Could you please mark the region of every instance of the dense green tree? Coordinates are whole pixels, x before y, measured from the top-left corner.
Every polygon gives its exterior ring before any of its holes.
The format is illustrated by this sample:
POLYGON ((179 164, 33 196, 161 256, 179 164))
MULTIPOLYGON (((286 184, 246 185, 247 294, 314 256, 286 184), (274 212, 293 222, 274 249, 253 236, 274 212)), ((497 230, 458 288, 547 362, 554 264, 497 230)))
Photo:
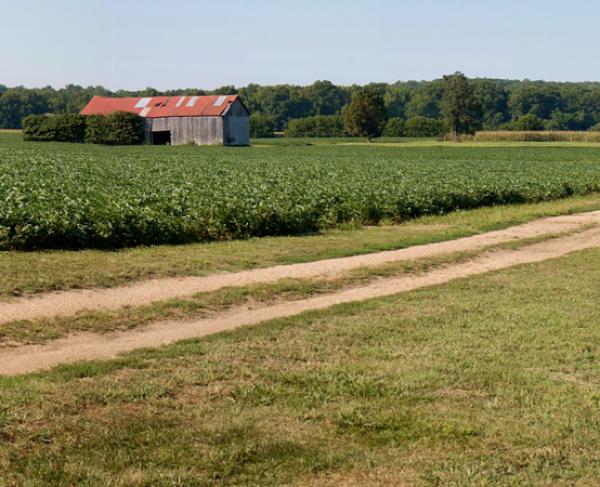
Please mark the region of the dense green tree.
POLYGON ((72 113, 67 113, 58 115, 29 115, 22 120, 23 136, 25 140, 42 141, 75 142, 80 143, 84 142, 85 127, 85 117, 72 113))
MULTIPOLYGON (((50 87, 29 89, 0 87, 0 128, 18 128, 24 116, 39 113, 78 113, 93 95, 116 96, 147 96, 162 95, 171 96, 234 93, 239 93, 249 110, 273 118, 276 130, 285 130, 289 120, 322 115, 333 115, 342 114, 349 104, 352 94, 366 88, 382 97, 389 116, 407 119, 418 115, 441 120, 442 114, 443 80, 398 82, 391 84, 375 83, 365 86, 339 86, 327 81, 318 81, 308 86, 281 85, 265 86, 254 84, 239 88, 232 86, 221 87, 211 91, 192 87, 162 91, 152 88, 137 91, 123 90, 112 92, 100 86, 86 87, 72 85, 56 90, 50 87)), ((542 120, 545 127, 556 129, 585 130, 600 122, 600 83, 552 83, 540 81, 521 81, 478 79, 471 81, 475 95, 481 100, 482 110, 480 121, 484 129, 491 130, 505 127, 510 121, 531 113, 542 120)))
POLYGON ((274 122, 272 117, 259 113, 254 113, 250 115, 249 123, 250 127, 250 137, 255 138, 265 138, 274 136, 274 122))
POLYGON ((596 84, 586 84, 582 87, 577 84, 569 84, 569 89, 566 90, 566 95, 568 102, 568 110, 571 112, 577 112, 581 110, 585 113, 586 121, 590 126, 600 121, 600 85, 596 84))
POLYGON ((444 124, 441 120, 429 117, 419 116, 413 117, 406 120, 405 125, 405 135, 409 137, 438 137, 444 134, 444 124))
POLYGON ((444 86, 444 91, 441 104, 442 112, 446 125, 453 135, 454 141, 459 141, 462 134, 472 134, 480 126, 481 108, 481 104, 478 98, 474 94, 473 88, 464 74, 460 72, 456 72, 455 74, 443 76, 444 86))
POLYGON ((262 87, 257 90, 254 102, 254 107, 259 108, 262 113, 272 116, 274 120, 276 130, 283 130, 287 124, 287 121, 293 118, 301 118, 312 115, 312 103, 304 94, 300 87, 285 85, 280 85, 271 87, 262 87))
POLYGON ((406 110, 411 98, 411 94, 414 89, 408 86, 400 84, 401 85, 393 85, 388 88, 384 94, 384 103, 389 116, 392 117, 406 118, 406 110))
POLYGON ((104 144, 108 137, 108 127, 105 121, 105 117, 101 115, 95 115, 86 117, 85 132, 84 139, 85 143, 98 144, 104 144))
POLYGON ((540 119, 548 119, 553 111, 557 109, 563 112, 564 108, 564 101, 558 88, 555 83, 537 83, 526 81, 513 87, 508 102, 513 118, 516 119, 524 115, 533 115, 540 119))
POLYGON ((339 114, 344 106, 349 102, 350 94, 341 88, 336 86, 329 81, 317 81, 306 88, 306 98, 309 99, 312 105, 312 113, 316 115, 332 115, 339 114))
POLYGON ((544 129, 544 121, 540 118, 533 114, 528 114, 520 117, 515 120, 512 124, 512 129, 518 131, 538 131, 544 129))
POLYGON ((481 123, 484 130, 495 130, 502 124, 511 121, 511 115, 508 106, 508 100, 509 94, 506 81, 485 79, 472 80, 475 97, 476 95, 481 102, 481 123))
POLYGON ((319 115, 311 117, 307 117, 300 119, 290 120, 286 131, 286 136, 291 137, 341 137, 345 134, 344 123, 344 118, 340 115, 319 115))
POLYGON ((143 118, 135 114, 128 112, 121 111, 110 114, 104 117, 106 126, 105 139, 102 143, 110 145, 134 145, 143 143, 145 136, 144 129, 145 123, 143 118))
POLYGON ((385 109, 383 98, 374 90, 370 89, 366 89, 353 93, 352 100, 344 114, 345 127, 348 133, 356 137, 367 137, 369 141, 381 135, 389 117, 385 109))
POLYGON ((154 88, 150 87, 147 87, 141 91, 137 94, 137 96, 146 97, 160 96, 161 92, 158 90, 154 88))
POLYGON ((236 87, 232 85, 225 85, 227 86, 223 86, 216 89, 211 92, 212 95, 227 95, 238 94, 238 91, 236 87))
POLYGON ((50 108, 49 100, 36 90, 29 90, 21 87, 9 89, 3 93, 0 99, 0 127, 13 129, 20 128, 22 119, 28 115, 33 114, 43 114, 49 112, 50 108))
POLYGON ((427 83, 420 83, 416 86, 406 107, 406 116, 411 117, 422 116, 432 118, 441 118, 441 109, 440 105, 444 89, 443 82, 439 80, 427 83))
POLYGON ((570 130, 574 131, 587 129, 592 124, 590 119, 586 115, 584 111, 582 110, 575 113, 564 113, 557 109, 552 112, 552 113, 549 119, 544 123, 546 130, 570 130))
POLYGON ((389 119, 383 131, 383 135, 389 137, 400 137, 405 135, 405 123, 404 119, 398 117, 394 117, 389 119))

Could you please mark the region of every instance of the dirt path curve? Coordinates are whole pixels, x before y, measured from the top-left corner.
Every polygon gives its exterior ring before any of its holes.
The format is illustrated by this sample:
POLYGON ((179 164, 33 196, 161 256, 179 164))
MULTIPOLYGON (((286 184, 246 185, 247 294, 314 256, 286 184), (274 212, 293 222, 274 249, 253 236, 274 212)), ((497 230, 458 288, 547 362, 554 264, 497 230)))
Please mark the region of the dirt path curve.
POLYGON ((43 345, 27 346, 3 351, 0 356, 0 375, 14 375, 49 368, 58 364, 93 359, 105 359, 142 347, 154 347, 185 339, 199 337, 248 325, 257 324, 268 320, 292 316, 307 311, 323 309, 334 305, 392 295, 416 289, 445 283, 454 280, 522 264, 533 263, 563 256, 572 252, 600 246, 600 226, 578 233, 512 250, 492 251, 465 263, 448 265, 418 276, 407 276, 383 280, 364 286, 306 299, 278 304, 252 310, 236 309, 218 317, 187 322, 169 321, 158 322, 145 328, 128 332, 119 332, 103 335, 83 334, 75 335, 43 345))
POLYGON ((77 290, 51 293, 0 303, 0 324, 18 320, 28 320, 45 317, 73 315, 82 310, 109 310, 129 306, 138 306, 175 298, 180 298, 202 292, 210 292, 224 287, 241 286, 257 283, 270 283, 287 278, 313 278, 321 276, 333 276, 359 267, 380 265, 388 263, 437 256, 455 252, 476 250, 492 245, 555 233, 567 233, 589 223, 600 224, 600 211, 546 218, 497 231, 454 240, 396 250, 298 264, 282 265, 233 273, 219 274, 203 277, 166 278, 141 281, 128 285, 106 289, 77 290))

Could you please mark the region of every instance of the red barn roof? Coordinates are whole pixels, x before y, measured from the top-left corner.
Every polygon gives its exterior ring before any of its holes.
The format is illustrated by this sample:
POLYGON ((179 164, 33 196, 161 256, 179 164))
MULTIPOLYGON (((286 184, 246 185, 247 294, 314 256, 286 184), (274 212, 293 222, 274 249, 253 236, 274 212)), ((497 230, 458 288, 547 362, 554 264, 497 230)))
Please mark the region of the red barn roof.
POLYGON ((233 102, 240 98, 236 95, 213 95, 211 96, 167 96, 116 98, 96 96, 83 108, 80 115, 105 115, 119 111, 124 111, 134 113, 146 118, 222 116, 233 102))

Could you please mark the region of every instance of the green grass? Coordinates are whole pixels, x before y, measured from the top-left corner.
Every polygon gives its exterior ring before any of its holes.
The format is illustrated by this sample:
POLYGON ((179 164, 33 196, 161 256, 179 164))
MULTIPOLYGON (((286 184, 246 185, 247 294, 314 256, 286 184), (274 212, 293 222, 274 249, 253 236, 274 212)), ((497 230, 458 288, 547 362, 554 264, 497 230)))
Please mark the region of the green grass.
POLYGON ((153 350, 135 352, 113 361, 76 364, 33 375, 0 379, 0 478, 4 485, 325 485, 355 484, 480 485, 595 485, 600 473, 597 449, 600 439, 598 411, 600 376, 598 354, 600 311, 597 305, 600 251, 596 250, 383 299, 351 304, 153 350))
MULTIPOLYGON (((433 258, 426 258, 357 269, 332 278, 304 279, 284 279, 271 284, 257 284, 240 287, 229 287, 184 298, 166 300, 148 305, 132 306, 110 311, 82 311, 73 316, 44 318, 33 320, 22 320, 1 324, 0 329, 0 348, 43 343, 78 332, 100 333, 129 330, 165 320, 190 320, 207 318, 239 306, 249 309, 277 303, 293 301, 307 298, 318 294, 331 293, 346 288, 362 285, 377 279, 410 274, 420 274, 442 265, 453 264, 467 260, 483 253, 483 251, 459 252, 433 258)), ((490 247, 486 250, 503 248, 501 245, 490 247)), ((510 246, 516 246, 519 242, 510 242, 510 246)))
POLYGON ((422 274, 445 265, 454 265, 471 260, 487 252, 505 249, 515 249, 536 243, 581 232, 590 227, 584 224, 581 229, 559 234, 550 234, 493 245, 474 251, 465 251, 415 260, 394 262, 372 267, 362 267, 331 277, 308 279, 283 279, 270 284, 263 283, 238 287, 228 287, 183 298, 172 299, 141 306, 128 306, 117 310, 95 311, 82 311, 73 316, 41 318, 34 320, 21 320, 5 323, 0 326, 0 348, 44 343, 76 333, 101 333, 131 330, 162 321, 185 321, 208 318, 236 308, 251 309, 268 305, 305 299, 315 295, 330 293, 367 284, 379 279, 422 274))
POLYGON ((344 224, 376 224, 388 221, 401 222, 417 217, 493 205, 544 201, 600 191, 600 152, 597 146, 496 146, 395 142, 372 144, 324 141, 316 145, 285 145, 281 142, 248 148, 201 147, 105 147, 75 144, 19 142, 15 136, 0 135, 0 250, 118 248, 156 244, 174 244, 314 232, 344 224))
POLYGON ((141 247, 116 251, 51 251, 29 252, 8 251, 0 252, 0 297, 36 293, 51 290, 98 287, 107 287, 147 278, 186 275, 200 275, 275 265, 310 261, 406 247, 452 239, 510 226, 546 216, 596 210, 600 210, 600 198, 597 194, 533 204, 490 207, 416 219, 401 225, 386 225, 374 227, 352 227, 297 237, 270 237, 245 240, 169 246, 141 247))

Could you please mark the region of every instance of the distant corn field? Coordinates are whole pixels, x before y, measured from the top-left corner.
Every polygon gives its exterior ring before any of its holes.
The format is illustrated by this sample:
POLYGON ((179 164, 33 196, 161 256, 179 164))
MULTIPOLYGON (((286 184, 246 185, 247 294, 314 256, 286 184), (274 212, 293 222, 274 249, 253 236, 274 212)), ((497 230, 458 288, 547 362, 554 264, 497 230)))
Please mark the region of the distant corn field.
POLYGON ((600 131, 502 131, 482 131, 467 139, 479 142, 600 142, 600 131))

